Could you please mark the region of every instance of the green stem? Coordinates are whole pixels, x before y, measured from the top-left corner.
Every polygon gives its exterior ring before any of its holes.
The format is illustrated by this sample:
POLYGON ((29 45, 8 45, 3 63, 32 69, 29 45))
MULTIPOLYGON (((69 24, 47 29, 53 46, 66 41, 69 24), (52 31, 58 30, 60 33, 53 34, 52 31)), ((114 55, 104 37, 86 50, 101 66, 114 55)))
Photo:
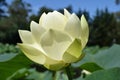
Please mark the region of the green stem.
POLYGON ((70 70, 70 66, 66 67, 65 69, 69 80, 73 80, 73 78, 70 70))
POLYGON ((54 74, 52 74, 53 80, 56 80, 56 71, 51 72, 54 74))

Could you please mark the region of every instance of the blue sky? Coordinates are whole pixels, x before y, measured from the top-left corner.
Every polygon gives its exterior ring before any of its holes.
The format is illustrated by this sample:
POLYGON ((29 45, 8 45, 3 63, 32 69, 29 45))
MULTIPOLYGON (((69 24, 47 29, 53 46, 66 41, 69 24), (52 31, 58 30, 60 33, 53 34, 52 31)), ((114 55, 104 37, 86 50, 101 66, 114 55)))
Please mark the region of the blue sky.
MULTIPOLYGON (((88 12, 89 10, 90 15, 93 16, 94 15, 97 8, 100 9, 105 9, 107 7, 110 12, 113 12, 120 11, 120 5, 116 5, 115 2, 115 0, 23 0, 26 2, 30 3, 32 6, 33 13, 37 13, 37 11, 38 11, 40 7, 44 6, 57 10, 55 9, 64 8, 68 6, 68 5, 72 5, 73 11, 75 11, 75 12, 79 10, 79 9, 84 10, 85 8, 88 12)), ((8 0, 6 1, 10 3, 12 1, 13 0, 8 0)))

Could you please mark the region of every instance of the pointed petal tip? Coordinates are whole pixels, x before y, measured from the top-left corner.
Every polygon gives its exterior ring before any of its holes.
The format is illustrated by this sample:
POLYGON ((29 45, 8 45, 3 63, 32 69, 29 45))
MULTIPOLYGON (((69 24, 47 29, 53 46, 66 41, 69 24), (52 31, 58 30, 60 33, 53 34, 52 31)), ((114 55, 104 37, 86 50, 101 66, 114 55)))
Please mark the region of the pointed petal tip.
POLYGON ((64 9, 64 13, 69 13, 70 15, 69 11, 65 8, 64 9))
POLYGON ((31 21, 30 26, 32 26, 38 24, 37 22, 33 21, 31 21))
POLYGON ((81 20, 82 20, 86 22, 87 22, 85 17, 82 13, 81 20))
POLYGON ((19 29, 18 32, 19 32, 23 31, 19 29))
POLYGON ((26 31, 24 30, 18 30, 19 35, 21 35, 23 31, 26 31))
POLYGON ((81 23, 84 23, 87 27, 88 25, 88 23, 84 15, 82 15, 81 18, 81 23))
POLYGON ((69 11, 65 8, 64 7, 64 12, 67 11, 69 11))
POLYGON ((27 33, 31 31, 23 30, 18 30, 19 35, 21 35, 25 33, 23 32, 27 32, 27 33))
POLYGON ((36 23, 36 22, 32 20, 30 24, 32 24, 36 23))
POLYGON ((65 15, 68 19, 71 15, 71 12, 70 14, 68 10, 64 8, 64 17, 65 15))
POLYGON ((84 14, 83 13, 81 17, 85 18, 84 14))
POLYGON ((42 15, 46 15, 45 11, 44 13, 43 11, 42 15))
POLYGON ((34 23, 34 21, 31 21, 31 23, 34 23))
POLYGON ((74 16, 78 18, 78 16, 74 13, 73 12, 71 16, 74 16))
POLYGON ((53 13, 61 13, 56 10, 54 10, 53 13))

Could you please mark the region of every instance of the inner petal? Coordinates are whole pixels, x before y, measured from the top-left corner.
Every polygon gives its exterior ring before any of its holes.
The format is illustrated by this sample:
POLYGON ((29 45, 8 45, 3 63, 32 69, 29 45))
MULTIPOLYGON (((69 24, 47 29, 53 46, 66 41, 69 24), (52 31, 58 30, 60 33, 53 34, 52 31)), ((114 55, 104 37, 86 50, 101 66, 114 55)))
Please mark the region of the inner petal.
POLYGON ((65 31, 69 33, 73 38, 79 38, 81 34, 81 30, 80 21, 78 17, 74 14, 72 14, 67 22, 65 27, 65 31))
POLYGON ((42 22, 42 26, 46 28, 50 28, 59 30, 63 30, 66 23, 66 17, 62 14, 56 11, 50 13, 48 13, 42 22))
POLYGON ((56 60, 62 60, 62 56, 65 51, 69 46, 72 41, 70 37, 66 34, 62 32, 54 30, 49 30, 49 31, 45 33, 41 39, 41 45, 44 50, 47 54, 48 56, 56 60))
POLYGON ((71 15, 65 8, 64 10, 64 14, 67 18, 68 20, 71 15))
POLYGON ((46 13, 43 13, 40 18, 39 20, 39 24, 42 25, 44 24, 42 24, 46 16, 46 13))
POLYGON ((39 24, 33 21, 32 21, 30 26, 31 30, 31 32, 33 36, 38 43, 40 42, 40 39, 42 35, 45 31, 45 29, 39 24))

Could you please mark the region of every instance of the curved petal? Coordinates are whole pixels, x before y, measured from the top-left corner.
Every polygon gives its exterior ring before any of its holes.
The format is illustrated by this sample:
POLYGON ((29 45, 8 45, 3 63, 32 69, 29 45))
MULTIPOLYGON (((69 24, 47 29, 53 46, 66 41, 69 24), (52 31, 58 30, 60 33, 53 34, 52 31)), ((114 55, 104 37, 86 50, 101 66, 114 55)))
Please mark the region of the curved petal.
POLYGON ((44 24, 42 24, 46 16, 46 13, 43 13, 40 18, 39 20, 39 24, 42 25, 44 24))
POLYGON ((66 51, 63 56, 63 61, 67 63, 75 62, 78 61, 81 55, 82 51, 82 46, 80 42, 80 40, 79 42, 76 38, 66 51))
POLYGON ((47 64, 44 64, 44 66, 48 69, 53 70, 57 71, 55 70, 59 70, 69 65, 69 63, 61 62, 59 62, 59 63, 51 65, 47 64))
POLYGON ((35 22, 33 20, 30 25, 31 31, 34 37, 38 43, 40 43, 40 39, 41 35, 45 32, 45 29, 41 26, 39 26, 41 25, 35 22))
POLYGON ((28 58, 35 62, 39 64, 44 64, 46 60, 46 58, 44 54, 39 50, 37 49, 32 45, 22 44, 18 44, 18 45, 20 48, 28 58))
POLYGON ((55 60, 46 55, 46 53, 42 50, 40 46, 36 44, 33 45, 23 44, 18 43, 18 45, 20 48, 29 59, 39 64, 47 64, 52 65, 57 64, 62 62, 63 61, 55 60))
POLYGON ((23 43, 31 44, 35 43, 35 41, 31 33, 31 32, 24 30, 18 30, 20 37, 23 43))
POLYGON ((64 14, 68 19, 71 15, 65 8, 64 10, 64 14))
POLYGON ((41 43, 40 43, 42 47, 47 54, 47 55, 53 59, 57 60, 61 60, 62 58, 62 56, 65 51, 68 47, 72 41, 70 37, 66 34, 60 31, 54 30, 50 29, 52 30, 49 30, 43 35, 41 39, 41 43))
POLYGON ((81 23, 82 33, 81 37, 83 37, 81 39, 83 44, 83 48, 84 48, 88 40, 89 32, 88 24, 83 14, 81 18, 81 23))
POLYGON ((51 28, 59 30, 63 30, 66 23, 66 17, 62 14, 56 11, 53 12, 49 13, 48 13, 45 18, 42 22, 42 26, 48 29, 51 28))
POLYGON ((65 29, 66 33, 67 32, 74 38, 72 39, 76 38, 79 38, 81 34, 81 30, 80 21, 78 17, 74 14, 73 13, 66 24, 65 29))

